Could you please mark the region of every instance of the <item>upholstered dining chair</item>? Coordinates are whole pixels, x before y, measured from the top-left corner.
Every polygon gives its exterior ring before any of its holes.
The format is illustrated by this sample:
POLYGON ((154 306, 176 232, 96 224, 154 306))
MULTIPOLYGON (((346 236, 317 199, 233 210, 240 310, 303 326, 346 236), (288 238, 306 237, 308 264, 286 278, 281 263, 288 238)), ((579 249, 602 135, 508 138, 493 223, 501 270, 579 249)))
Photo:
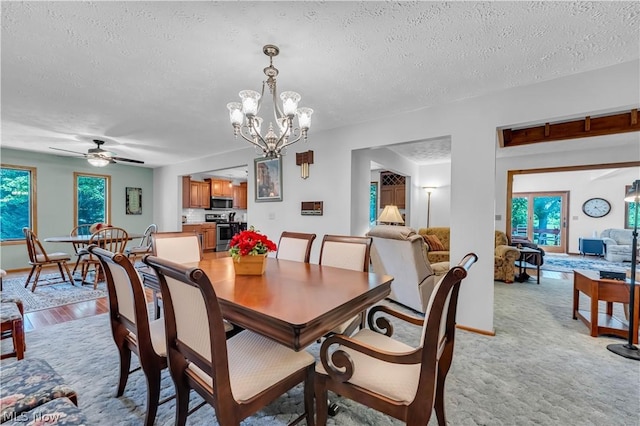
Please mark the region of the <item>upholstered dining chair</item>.
POLYGON ((38 284, 41 271, 44 266, 57 265, 63 282, 68 280, 73 285, 73 277, 66 262, 71 260, 70 254, 59 252, 47 253, 35 233, 26 226, 23 230, 25 238, 29 259, 29 263, 32 267, 25 283, 25 288, 27 288, 34 273, 35 275, 32 286, 31 291, 34 292, 38 284), (65 279, 65 271, 67 275, 65 279))
POLYGON ((309 263, 312 244, 316 237, 316 234, 283 231, 280 237, 276 254, 276 258, 281 259, 309 263))
MULTIPOLYGON (((122 228, 116 227, 104 227, 92 234, 89 240, 89 245, 96 245, 112 253, 124 253, 128 240, 128 232, 122 228)), ((94 273, 94 281, 93 286, 96 290, 99 281, 101 280, 102 275, 100 268, 101 262, 89 252, 89 256, 83 256, 80 260, 83 272, 82 279, 83 284, 92 266, 94 273)))
POLYGON ((321 364, 316 367, 315 386, 317 422, 320 426, 327 424, 327 390, 331 391, 403 421, 409 425, 424 425, 428 423, 434 409, 439 425, 446 425, 444 401, 445 380, 452 362, 455 334, 455 318, 460 284, 477 258, 476 254, 470 253, 464 257, 458 265, 450 269, 437 285, 431 295, 424 318, 413 317, 380 304, 371 308, 368 315, 368 329, 362 329, 352 336, 336 335, 328 337, 322 344, 320 351, 321 364), (423 328, 419 346, 413 347, 392 338, 393 327, 389 319, 379 314, 386 314, 423 328))
POLYGON ((154 269, 159 279, 165 306, 165 322, 169 368, 176 390, 176 426, 185 425, 189 409, 190 389, 194 390, 213 407, 220 425, 239 425, 240 421, 248 417, 300 383, 304 383, 304 399, 305 413, 300 418, 306 417, 307 425, 314 425, 313 384, 314 357, 305 351, 297 352, 254 332, 247 330, 227 339, 220 306, 214 288, 206 274, 201 269, 188 267, 154 256, 147 256, 142 260, 154 269))
POLYGON ((90 245, 87 249, 100 263, 105 277, 108 294, 110 319, 112 334, 117 347, 120 358, 120 374, 116 397, 122 396, 129 377, 131 356, 132 351, 138 356, 141 368, 146 377, 147 387, 147 407, 145 421, 145 426, 153 426, 155 419, 158 405, 168 400, 159 401, 160 391, 161 371, 167 367, 165 328, 163 319, 149 321, 145 292, 140 278, 132 263, 121 253, 115 253, 102 249, 95 245, 90 245))
POLYGON ((142 258, 146 254, 151 253, 152 248, 151 235, 154 233, 156 233, 158 228, 156 224, 150 224, 145 230, 142 238, 139 244, 135 246, 125 248, 125 253, 132 263, 136 264, 135 263, 138 258, 142 258))
MULTIPOLYGON (((322 242, 319 263, 321 265, 366 272, 369 272, 370 257, 370 253, 372 241, 371 237, 348 236, 332 235, 325 235, 322 242)), ((349 335, 358 328, 364 327, 365 312, 363 312, 348 320, 330 332, 330 334, 345 334, 349 335)))
MULTIPOLYGON (((78 236, 85 236, 89 237, 93 234, 90 229, 93 224, 83 224, 75 227, 71 230, 69 234, 71 237, 78 236)), ((81 257, 80 252, 88 246, 88 238, 86 242, 78 242, 72 243, 76 257, 76 261, 73 269, 71 274, 75 274, 77 269, 80 265, 80 261, 81 257)), ((81 271, 81 275, 85 272, 81 271)))
POLYGON ((4 352, 0 357, 2 359, 15 356, 19 360, 24 359, 24 353, 26 349, 24 327, 24 307, 22 301, 18 299, 0 299, 0 313, 1 339, 11 338, 13 342, 13 350, 4 352))

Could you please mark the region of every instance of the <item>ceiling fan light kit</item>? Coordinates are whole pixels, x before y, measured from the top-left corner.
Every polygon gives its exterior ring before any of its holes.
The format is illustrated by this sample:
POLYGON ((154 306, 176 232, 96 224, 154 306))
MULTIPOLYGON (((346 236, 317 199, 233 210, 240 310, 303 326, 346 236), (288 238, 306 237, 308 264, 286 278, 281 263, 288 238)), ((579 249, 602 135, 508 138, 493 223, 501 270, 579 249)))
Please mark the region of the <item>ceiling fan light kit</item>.
POLYGON ((143 161, 114 156, 114 154, 101 148, 101 147, 105 142, 101 140, 95 139, 92 141, 96 144, 96 148, 89 149, 87 153, 72 151, 59 148, 49 147, 52 149, 67 152, 69 152, 80 155, 87 159, 87 162, 94 167, 104 167, 109 164, 121 162, 126 162, 140 164, 144 164, 143 161))
POLYGON ((276 158, 282 156, 286 147, 295 143, 302 139, 306 140, 311 123, 311 117, 313 109, 305 107, 297 107, 301 97, 298 93, 291 91, 286 91, 277 96, 276 78, 279 72, 273 65, 273 57, 279 55, 279 48, 274 45, 265 45, 262 52, 269 57, 270 63, 268 67, 264 68, 264 73, 267 78, 263 83, 261 93, 251 90, 243 90, 238 93, 242 102, 232 102, 227 104, 230 120, 234 130, 234 137, 240 136, 261 151, 266 158, 276 158), (262 100, 264 96, 265 87, 267 85, 272 96, 274 118, 279 134, 274 131, 273 123, 271 121, 265 135, 262 134, 261 127, 263 119, 257 115, 260 110, 262 100), (278 96, 282 102, 282 109, 278 103, 278 96), (297 116, 297 126, 293 122, 297 116))

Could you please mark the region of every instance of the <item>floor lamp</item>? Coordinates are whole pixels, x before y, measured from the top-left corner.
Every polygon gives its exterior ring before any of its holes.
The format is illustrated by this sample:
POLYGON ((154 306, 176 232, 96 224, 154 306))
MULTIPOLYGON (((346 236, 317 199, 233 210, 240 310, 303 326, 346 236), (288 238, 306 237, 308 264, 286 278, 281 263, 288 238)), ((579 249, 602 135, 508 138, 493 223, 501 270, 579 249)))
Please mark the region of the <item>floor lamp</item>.
POLYGON ((430 220, 430 203, 431 193, 437 188, 435 187, 423 187, 427 192, 427 218, 426 227, 429 228, 430 220))
POLYGON ((631 359, 640 361, 640 350, 633 343, 633 338, 632 331, 634 327, 634 321, 636 321, 634 309, 636 303, 640 303, 635 301, 636 270, 637 254, 638 248, 637 244, 638 236, 638 213, 640 198, 640 180, 635 180, 625 198, 625 202, 634 202, 634 228, 633 232, 631 266, 630 289, 628 340, 627 344, 611 344, 607 346, 608 350, 618 355, 631 359))

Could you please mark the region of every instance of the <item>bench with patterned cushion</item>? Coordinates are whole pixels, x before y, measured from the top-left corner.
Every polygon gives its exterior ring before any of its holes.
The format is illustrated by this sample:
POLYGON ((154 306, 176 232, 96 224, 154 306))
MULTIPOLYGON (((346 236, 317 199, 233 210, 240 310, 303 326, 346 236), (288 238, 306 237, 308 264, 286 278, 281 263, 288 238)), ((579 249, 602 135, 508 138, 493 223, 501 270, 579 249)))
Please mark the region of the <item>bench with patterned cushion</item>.
POLYGON ((0 390, 0 423, 17 418, 20 414, 31 410, 57 398, 66 397, 77 405, 77 395, 75 391, 64 383, 64 381, 45 360, 35 359, 24 359, 2 367, 2 386, 0 390))
POLYGON ((61 397, 52 400, 29 411, 22 412, 12 419, 3 424, 3 426, 37 426, 44 425, 71 426, 85 426, 89 424, 86 417, 78 407, 69 399, 65 397, 61 397))

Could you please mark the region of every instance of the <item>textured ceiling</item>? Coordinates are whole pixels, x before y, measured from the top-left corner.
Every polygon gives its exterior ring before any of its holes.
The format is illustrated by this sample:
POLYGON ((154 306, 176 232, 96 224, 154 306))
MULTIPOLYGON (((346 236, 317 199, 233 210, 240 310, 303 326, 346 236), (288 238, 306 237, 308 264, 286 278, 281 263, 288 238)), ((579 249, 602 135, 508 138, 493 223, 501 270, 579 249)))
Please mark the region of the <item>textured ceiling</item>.
POLYGON ((86 152, 95 137, 107 140, 106 147, 121 156, 146 160, 146 166, 163 165, 247 146, 234 140, 225 105, 243 88, 259 90, 268 58, 261 53, 263 44, 278 44, 282 52, 273 60, 279 71, 279 90, 296 90, 303 95, 301 104, 315 109, 310 137, 313 142, 313 131, 329 129, 517 86, 529 84, 638 59, 640 2, 163 2, 2 2, 1 72, 2 146, 48 152, 50 147, 86 152))

